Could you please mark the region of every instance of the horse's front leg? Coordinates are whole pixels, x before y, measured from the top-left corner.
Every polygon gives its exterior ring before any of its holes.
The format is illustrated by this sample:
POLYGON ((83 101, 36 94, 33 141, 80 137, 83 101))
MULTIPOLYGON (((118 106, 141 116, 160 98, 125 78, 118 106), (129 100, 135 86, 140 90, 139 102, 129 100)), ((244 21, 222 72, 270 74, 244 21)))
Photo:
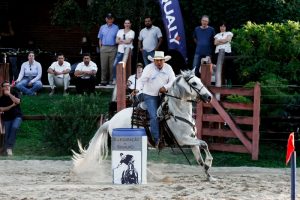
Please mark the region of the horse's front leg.
POLYGON ((208 146, 206 142, 202 140, 198 140, 200 141, 200 146, 199 144, 200 152, 202 148, 203 149, 205 153, 205 159, 204 163, 210 167, 212 166, 213 157, 212 156, 210 153, 209 148, 208 150, 208 146))
POLYGON ((212 177, 208 171, 210 167, 210 166, 205 163, 203 159, 200 151, 200 147, 198 146, 192 146, 192 151, 198 164, 203 167, 205 173, 207 177, 207 180, 211 181, 212 179, 212 177))

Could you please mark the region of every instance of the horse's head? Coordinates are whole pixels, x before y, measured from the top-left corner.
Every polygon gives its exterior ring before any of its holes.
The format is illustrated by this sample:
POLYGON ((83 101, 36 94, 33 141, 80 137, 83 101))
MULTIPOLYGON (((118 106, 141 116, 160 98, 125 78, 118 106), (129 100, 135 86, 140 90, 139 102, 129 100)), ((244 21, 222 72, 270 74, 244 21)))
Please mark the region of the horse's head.
POLYGON ((181 71, 182 76, 184 79, 186 84, 183 86, 188 93, 190 93, 190 95, 196 97, 196 99, 201 100, 206 103, 210 102, 212 98, 212 94, 210 92, 203 84, 199 78, 195 76, 194 72, 189 70, 190 71, 181 71))

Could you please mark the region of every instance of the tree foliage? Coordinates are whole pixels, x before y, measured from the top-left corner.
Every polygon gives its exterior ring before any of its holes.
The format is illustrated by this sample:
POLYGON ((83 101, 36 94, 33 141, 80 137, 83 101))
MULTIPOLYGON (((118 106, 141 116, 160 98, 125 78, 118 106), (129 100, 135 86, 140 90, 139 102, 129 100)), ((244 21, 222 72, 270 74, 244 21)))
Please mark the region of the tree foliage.
POLYGON ((273 74, 287 80, 289 84, 299 83, 300 67, 300 26, 299 22, 288 21, 284 23, 274 23, 258 24, 249 22, 240 29, 234 29, 233 31, 235 35, 234 39, 232 43, 237 55, 242 56, 239 60, 241 73, 240 74, 241 78, 244 82, 253 81, 263 81, 268 74, 273 74))
POLYGON ((239 57, 237 61, 239 65, 239 74, 241 83, 246 83, 254 81, 258 81, 261 83, 263 96, 262 100, 264 104, 280 104, 286 106, 276 107, 262 108, 262 113, 268 113, 269 116, 282 116, 295 115, 299 110, 297 105, 299 105, 299 90, 295 87, 287 87, 290 85, 298 85, 300 80, 300 22, 288 21, 283 23, 273 23, 259 24, 248 22, 240 29, 234 29, 233 32, 235 36, 233 42, 233 47, 239 57))

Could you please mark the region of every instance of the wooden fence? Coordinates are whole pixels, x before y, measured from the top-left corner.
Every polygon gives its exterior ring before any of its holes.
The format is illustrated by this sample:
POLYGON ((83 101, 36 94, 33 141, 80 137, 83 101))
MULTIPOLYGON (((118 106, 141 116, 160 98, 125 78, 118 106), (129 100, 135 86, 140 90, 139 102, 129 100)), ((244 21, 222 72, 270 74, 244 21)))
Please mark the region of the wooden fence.
POLYGON ((201 76, 202 81, 210 90, 214 94, 220 94, 221 100, 219 101, 214 97, 210 104, 198 103, 196 112, 197 114, 196 119, 197 133, 198 137, 208 142, 209 148, 213 150, 234 152, 247 153, 252 154, 252 159, 257 160, 259 152, 259 136, 260 114, 260 97, 261 93, 260 88, 260 84, 256 83, 255 87, 250 89, 242 88, 233 88, 215 87, 210 85, 211 81, 211 72, 212 65, 201 65, 201 76), (226 96, 233 95, 246 96, 251 98, 252 103, 234 103, 226 101, 226 96), (238 145, 236 140, 229 140, 233 138, 238 139, 238 145), (234 113, 240 113, 243 115, 234 115, 234 113))

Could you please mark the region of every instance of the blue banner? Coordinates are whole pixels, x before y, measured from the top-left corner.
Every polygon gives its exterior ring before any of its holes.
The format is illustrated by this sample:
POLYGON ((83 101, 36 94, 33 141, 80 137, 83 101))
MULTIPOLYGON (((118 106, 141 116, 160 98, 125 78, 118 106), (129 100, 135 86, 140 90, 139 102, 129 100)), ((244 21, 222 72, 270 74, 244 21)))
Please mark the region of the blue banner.
POLYGON ((186 63, 187 61, 187 55, 186 44, 185 33, 184 29, 182 16, 179 3, 178 0, 159 0, 162 13, 162 16, 167 36, 168 44, 168 48, 176 50, 180 52, 186 63))

